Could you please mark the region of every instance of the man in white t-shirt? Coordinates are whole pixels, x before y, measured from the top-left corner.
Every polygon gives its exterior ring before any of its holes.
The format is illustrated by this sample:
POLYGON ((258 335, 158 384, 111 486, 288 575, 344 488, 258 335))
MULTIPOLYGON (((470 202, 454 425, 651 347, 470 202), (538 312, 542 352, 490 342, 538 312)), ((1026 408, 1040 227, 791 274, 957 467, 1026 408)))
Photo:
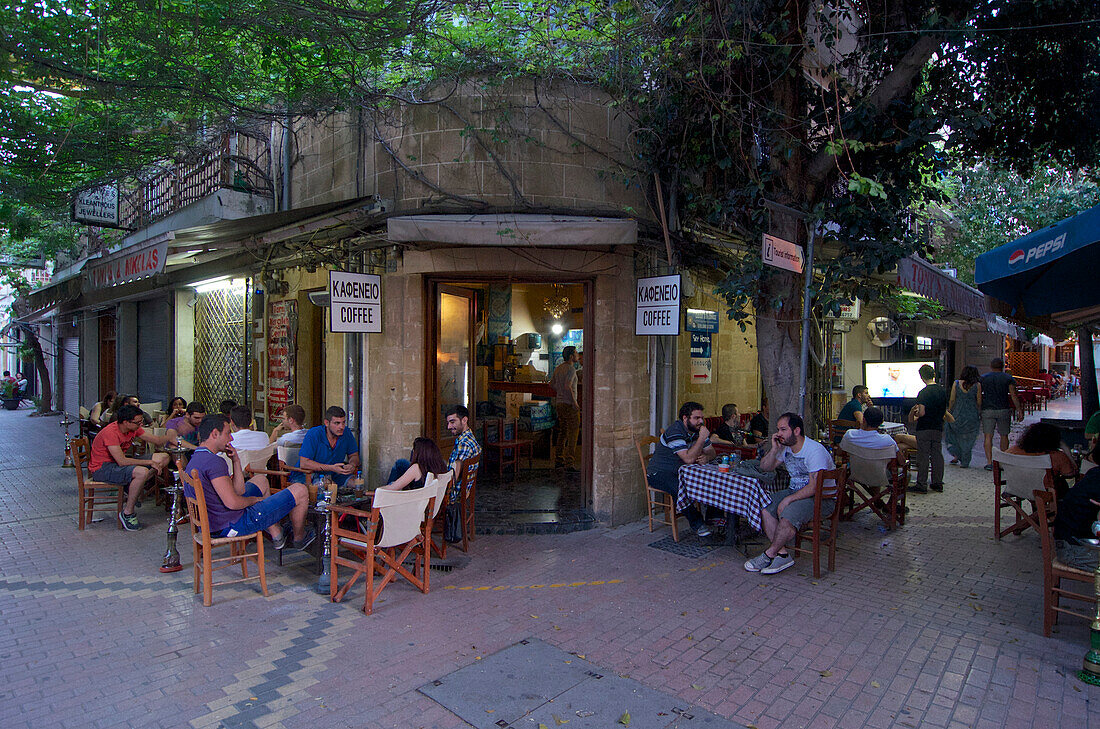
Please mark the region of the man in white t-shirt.
MULTIPOLYGON (((816 475, 819 471, 827 471, 836 468, 832 457, 823 445, 803 435, 804 423, 800 415, 788 412, 778 417, 776 433, 772 437, 772 447, 760 462, 760 471, 773 471, 783 462, 790 475, 790 488, 771 494, 771 503, 761 510, 762 525, 770 543, 763 553, 745 562, 744 567, 747 571, 773 575, 791 566, 795 563, 786 546, 795 536, 798 530, 814 518, 814 498, 818 485, 816 475)), ((835 498, 822 501, 822 518, 830 517, 835 507, 835 498)), ((823 485, 832 486, 834 481, 828 478, 823 485)))
POLYGON ((266 448, 269 444, 269 439, 266 433, 249 429, 253 418, 251 411, 247 406, 238 405, 231 408, 230 413, 230 426, 232 434, 231 447, 238 451, 257 451, 266 448))
POLYGON ((884 421, 884 414, 879 408, 871 407, 864 412, 861 426, 857 429, 850 429, 844 433, 840 443, 840 449, 847 450, 846 446, 851 445, 863 448, 874 449, 892 448, 896 455, 898 443, 890 436, 884 433, 880 433, 878 429, 884 421))
POLYGON ((289 404, 282 410, 280 423, 273 431, 270 436, 270 441, 282 447, 293 446, 301 446, 308 431, 304 426, 305 418, 305 412, 303 407, 297 404, 289 404))

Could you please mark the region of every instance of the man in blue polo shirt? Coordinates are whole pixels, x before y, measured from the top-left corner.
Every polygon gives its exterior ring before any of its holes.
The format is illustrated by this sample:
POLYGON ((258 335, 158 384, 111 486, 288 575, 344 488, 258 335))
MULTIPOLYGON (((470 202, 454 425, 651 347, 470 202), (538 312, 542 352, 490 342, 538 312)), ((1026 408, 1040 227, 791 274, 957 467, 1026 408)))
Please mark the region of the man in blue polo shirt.
MULTIPOLYGON (((707 463, 715 458, 715 450, 710 442, 709 432, 704 423, 704 413, 702 404, 690 401, 683 404, 679 411, 679 418, 665 430, 655 448, 647 469, 647 479, 649 486, 670 494, 674 503, 678 496, 678 472, 680 467, 696 463, 707 463)), ((711 533, 698 509, 690 504, 683 513, 687 517, 690 526, 701 537, 709 537, 711 533)))
MULTIPOLYGON (((289 514, 294 534, 294 547, 302 549, 308 547, 315 539, 314 530, 304 528, 308 506, 308 491, 303 484, 292 484, 287 488, 265 498, 263 494, 267 491, 266 476, 258 475, 246 483, 243 468, 236 450, 230 444, 232 434, 226 418, 219 414, 204 417, 197 430, 200 444, 188 461, 187 472, 197 471, 204 492, 212 537, 237 536, 263 530, 268 532, 276 549, 283 549, 290 537, 279 522, 289 514), (223 452, 232 459, 232 470, 218 454, 223 452)), ((195 497, 190 484, 184 483, 185 495, 195 497)))
MULTIPOLYGON (((311 428, 306 434, 299 452, 299 468, 316 473, 330 474, 337 486, 343 485, 347 478, 358 471, 360 461, 358 443, 353 434, 346 430, 346 412, 338 406, 331 406, 325 412, 323 424, 311 428)), ((296 474, 298 482, 304 480, 304 475, 296 474)))

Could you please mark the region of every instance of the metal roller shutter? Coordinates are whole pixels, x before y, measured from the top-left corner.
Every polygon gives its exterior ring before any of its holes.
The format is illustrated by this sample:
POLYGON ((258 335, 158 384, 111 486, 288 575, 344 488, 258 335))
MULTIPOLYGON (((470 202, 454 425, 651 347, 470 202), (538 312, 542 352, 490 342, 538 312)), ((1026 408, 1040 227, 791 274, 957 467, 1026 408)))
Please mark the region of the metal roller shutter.
POLYGON ((60 339, 62 351, 61 355, 62 373, 61 393, 62 401, 61 406, 62 410, 76 416, 80 406, 80 378, 79 363, 80 341, 78 337, 69 337, 60 339))
POLYGON ((161 402, 166 405, 173 394, 169 392, 171 343, 169 336, 172 328, 169 316, 169 307, 166 299, 137 302, 137 350, 138 354, 137 371, 138 395, 141 402, 161 402))

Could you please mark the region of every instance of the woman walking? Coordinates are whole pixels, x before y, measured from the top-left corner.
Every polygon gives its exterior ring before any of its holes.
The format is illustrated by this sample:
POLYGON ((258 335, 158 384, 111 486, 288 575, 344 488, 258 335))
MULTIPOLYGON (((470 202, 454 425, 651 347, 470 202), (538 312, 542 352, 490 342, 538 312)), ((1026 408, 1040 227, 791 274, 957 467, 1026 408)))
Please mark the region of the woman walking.
POLYGON ((977 368, 968 365, 962 371, 959 379, 954 382, 949 397, 948 411, 955 420, 945 423, 945 439, 948 451, 952 456, 951 464, 958 464, 962 468, 969 468, 973 449, 980 430, 981 391, 980 378, 977 368))

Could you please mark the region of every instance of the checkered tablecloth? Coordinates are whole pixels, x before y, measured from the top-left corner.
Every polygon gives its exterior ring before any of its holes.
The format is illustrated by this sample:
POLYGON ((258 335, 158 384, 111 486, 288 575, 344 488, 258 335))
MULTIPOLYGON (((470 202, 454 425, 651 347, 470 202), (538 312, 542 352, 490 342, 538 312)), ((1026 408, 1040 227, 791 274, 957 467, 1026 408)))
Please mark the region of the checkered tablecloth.
POLYGON ((770 504, 771 499, 758 480, 733 471, 724 473, 719 471, 716 465, 695 465, 682 466, 678 471, 679 483, 679 491, 676 510, 681 511, 694 501, 717 507, 727 512, 739 514, 747 518, 752 527, 757 531, 761 530, 760 510, 770 504))

